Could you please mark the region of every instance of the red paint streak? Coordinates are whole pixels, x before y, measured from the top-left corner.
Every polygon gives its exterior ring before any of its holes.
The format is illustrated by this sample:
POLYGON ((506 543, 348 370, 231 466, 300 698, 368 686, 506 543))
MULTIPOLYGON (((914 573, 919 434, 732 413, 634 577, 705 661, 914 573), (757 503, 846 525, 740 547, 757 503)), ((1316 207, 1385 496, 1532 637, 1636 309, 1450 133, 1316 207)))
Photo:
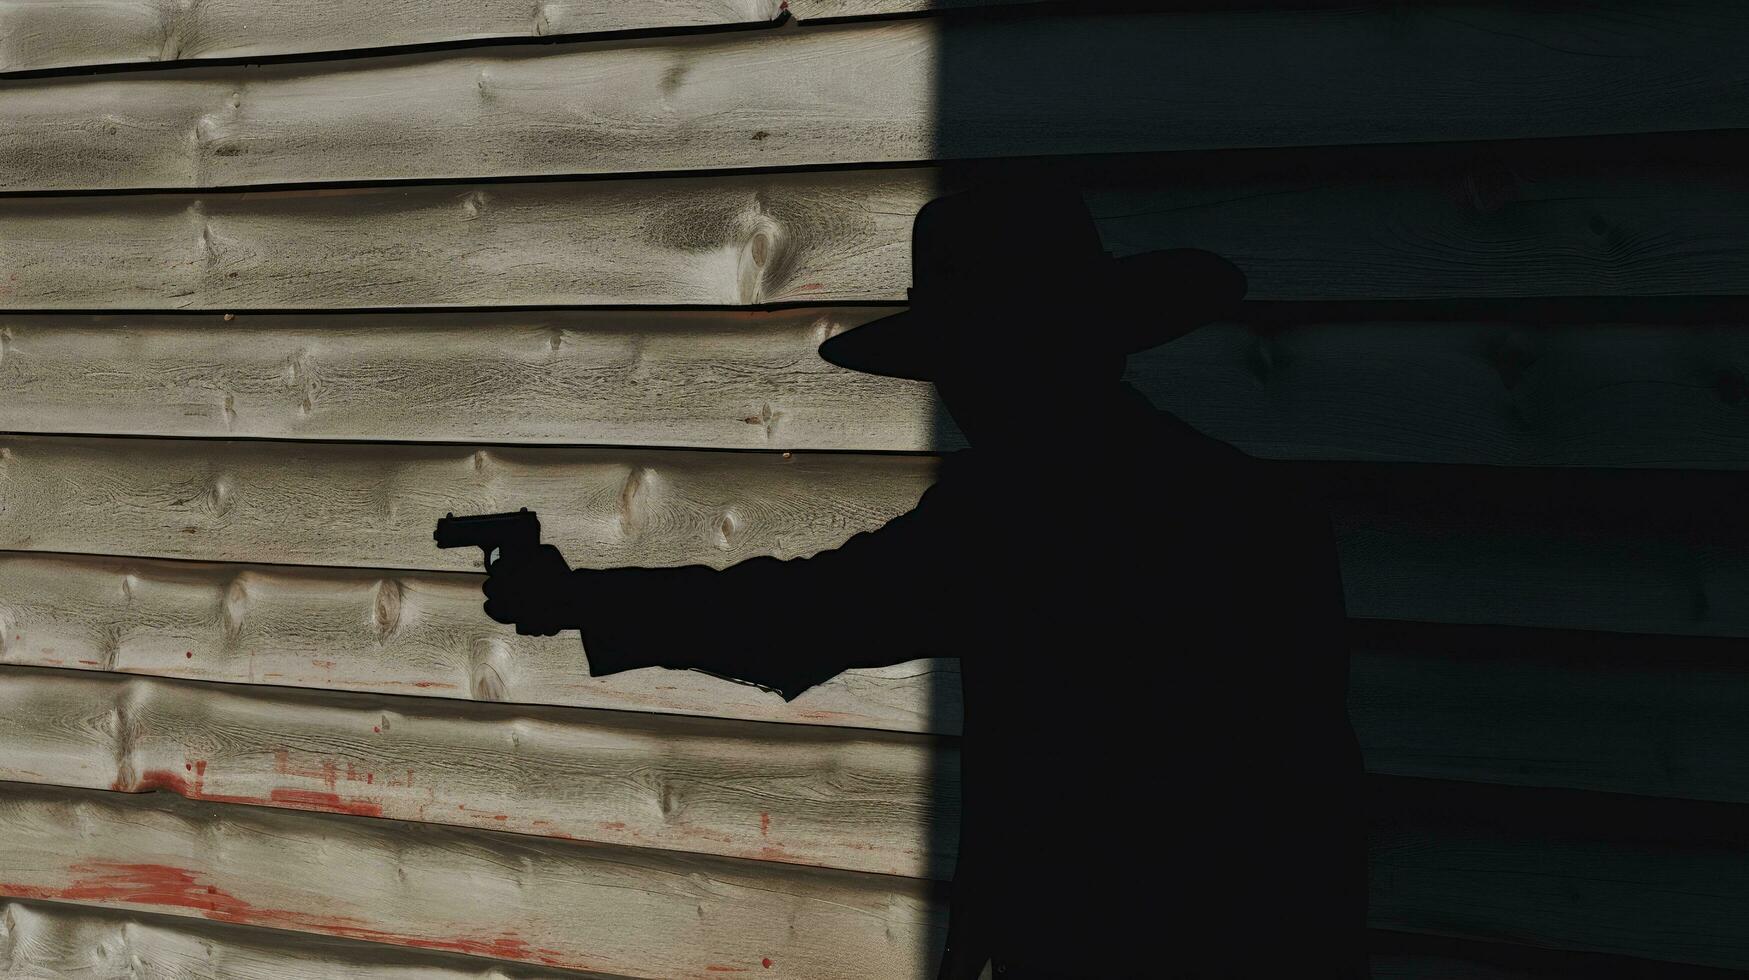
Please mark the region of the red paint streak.
POLYGON ((489 956, 583 970, 597 969, 596 965, 574 960, 561 950, 532 946, 512 932, 489 938, 435 938, 398 934, 364 926, 360 919, 257 907, 224 890, 199 880, 193 871, 166 865, 91 862, 72 865, 73 881, 65 887, 0 882, 0 894, 23 898, 131 904, 189 909, 208 919, 241 924, 257 924, 390 944, 489 956))
POLYGON ((91 862, 72 865, 70 870, 79 875, 65 888, 0 885, 0 889, 26 897, 59 899, 75 901, 119 902, 198 909, 209 918, 231 921, 248 913, 251 907, 230 893, 198 881, 192 872, 167 865, 91 862))
MULTIPOLYGON (((797 291, 815 291, 823 288, 823 283, 808 283, 797 286, 797 291)), ((785 0, 785 9, 787 9, 787 0, 785 0)))
POLYGON ((332 760, 323 760, 319 768, 298 767, 291 764, 288 750, 280 749, 275 751, 275 771, 281 774, 321 780, 331 792, 336 788, 339 777, 337 766, 332 760))
POLYGON ((420 688, 435 688, 454 689, 456 685, 449 683, 425 681, 413 682, 413 686, 420 688))
POLYGON ((626 823, 617 822, 600 822, 601 829, 617 831, 626 829, 626 823))
POLYGON ((346 800, 335 794, 281 788, 272 790, 267 798, 238 795, 209 793, 203 789, 206 761, 198 760, 192 764, 196 775, 192 782, 182 775, 170 770, 148 770, 130 787, 118 781, 112 784, 111 790, 130 792, 144 792, 167 790, 189 799, 216 802, 274 806, 377 817, 384 815, 381 804, 363 800, 346 800))
POLYGON ((768 835, 771 821, 770 816, 768 812, 761 812, 760 816, 761 828, 761 832, 762 836, 768 835))
POLYGON ((366 773, 366 781, 368 785, 374 783, 374 773, 366 773))
POLYGON ((508 820, 507 815, 499 814, 497 815, 493 815, 492 819, 496 821, 504 821, 508 820))
POLYGON ((311 663, 316 666, 324 668, 331 668, 335 666, 336 662, 331 660, 312 659, 311 663))
POLYGON ((111 783, 111 789, 120 792, 146 792, 167 789, 179 795, 190 798, 199 798, 198 791, 181 775, 169 770, 148 770, 140 775, 134 786, 130 788, 123 780, 119 779, 111 783))
POLYGON ((381 817, 383 813, 382 805, 363 801, 345 801, 336 794, 286 789, 273 789, 269 798, 270 802, 295 808, 345 813, 363 816, 381 817))
POLYGON ((100 661, 81 659, 77 661, 81 664, 97 666, 100 665, 100 661))
POLYGON ((761 966, 769 970, 773 965, 772 958, 766 957, 761 960, 761 966))

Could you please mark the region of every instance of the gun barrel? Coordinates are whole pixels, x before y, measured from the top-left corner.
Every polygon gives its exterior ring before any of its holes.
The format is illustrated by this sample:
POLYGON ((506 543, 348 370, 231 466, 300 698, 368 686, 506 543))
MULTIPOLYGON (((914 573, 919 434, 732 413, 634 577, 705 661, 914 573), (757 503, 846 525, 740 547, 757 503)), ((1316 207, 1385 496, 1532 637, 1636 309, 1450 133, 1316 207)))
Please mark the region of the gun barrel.
POLYGON ((469 546, 494 547, 506 544, 527 545, 538 543, 540 535, 539 523, 536 514, 525 507, 515 512, 479 515, 456 516, 452 512, 438 520, 434 533, 434 539, 439 549, 469 546))

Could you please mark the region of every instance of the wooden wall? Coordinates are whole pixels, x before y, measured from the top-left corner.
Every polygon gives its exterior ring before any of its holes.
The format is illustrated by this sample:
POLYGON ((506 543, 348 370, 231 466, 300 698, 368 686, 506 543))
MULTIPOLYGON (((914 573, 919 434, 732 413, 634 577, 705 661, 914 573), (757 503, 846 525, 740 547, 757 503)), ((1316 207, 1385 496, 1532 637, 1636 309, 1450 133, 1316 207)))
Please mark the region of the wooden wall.
MULTIPOLYGON (((1372 773, 1373 963, 1379 977, 1711 976, 1748 968, 1749 520, 1749 272, 1749 12, 1730 1, 1119 6, 854 0, 362 4, 359 0, 48 3, 0 0, 0 820, 0 960, 11 976, 929 977, 940 948, 957 809, 957 675, 952 654, 843 675, 792 702, 688 671, 587 677, 576 636, 522 637, 482 616, 478 556, 432 547, 437 516, 531 507, 573 563, 600 567, 810 554, 906 510, 933 479, 935 455, 963 444, 925 386, 840 372, 813 353, 822 339, 895 307, 908 284, 910 218, 930 197, 1002 172, 1047 172, 1082 186, 1113 251, 1196 245, 1231 255, 1253 284, 1245 314, 1132 360, 1131 377, 1160 405, 1256 454, 1305 461, 1335 508, 1354 641, 1352 709, 1372 773)), ((1078 466, 1073 446, 1040 446, 1043 465, 1078 466)))

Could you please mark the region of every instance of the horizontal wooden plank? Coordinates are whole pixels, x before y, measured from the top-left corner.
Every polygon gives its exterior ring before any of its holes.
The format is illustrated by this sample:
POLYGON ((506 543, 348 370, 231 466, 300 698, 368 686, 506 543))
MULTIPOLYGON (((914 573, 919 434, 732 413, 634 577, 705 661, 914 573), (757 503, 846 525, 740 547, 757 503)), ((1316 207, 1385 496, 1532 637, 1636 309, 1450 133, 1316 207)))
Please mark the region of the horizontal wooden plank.
POLYGON ((1000 6, 1035 3, 1056 3, 1061 5, 1061 0, 787 0, 786 7, 792 17, 804 23, 963 9, 971 7, 1000 6))
MULTIPOLYGON (((907 451, 958 449, 965 440, 925 384, 840 370, 814 355, 819 339, 888 312, 881 308, 821 307, 777 312, 526 311, 345 314, 143 315, 0 314, 0 389, 7 393, 6 429, 19 432, 413 441, 474 440, 736 448, 907 451)), ((1253 304, 1254 320, 1215 325, 1131 359, 1130 379, 1158 404, 1217 437, 1262 456, 1506 464, 1742 468, 1749 465, 1749 416, 1740 407, 1749 374, 1749 332, 1724 303, 1700 318, 1676 306, 1642 312, 1652 322, 1556 323, 1478 317, 1444 323, 1437 308, 1407 303, 1336 319, 1319 304, 1253 304)))
POLYGON ((911 508, 933 479, 935 458, 917 457, 578 448, 8 436, 0 438, 0 548, 221 560, 462 571, 483 569, 480 548, 439 549, 433 541, 434 524, 447 513, 476 514, 531 509, 540 517, 543 541, 558 545, 574 568, 704 563, 719 566, 762 554, 805 556, 911 508))
POLYGON ((146 796, 9 783, 0 788, 0 815, 9 831, 0 840, 0 895, 169 914, 631 976, 707 979, 729 971, 810 979, 920 977, 940 954, 945 935, 940 886, 925 880, 568 841, 372 818, 187 801, 161 793, 146 796))
POLYGON ((9 431, 419 441, 547 442, 724 448, 917 450, 964 440, 935 432, 952 424, 939 419, 931 385, 841 370, 816 356, 822 339, 890 311, 840 306, 769 313, 601 311, 312 315, 69 316, 0 314, 0 389, 7 393, 3 425, 9 431))
POLYGON ((777 32, 727 32, 676 38, 435 51, 320 63, 202 66, 139 74, 0 80, 0 188, 11 190, 213 187, 277 183, 633 172, 1248 147, 1527 138, 1734 128, 1749 125, 1749 55, 1736 40, 1749 26, 1749 13, 1727 0, 1698 0, 1681 6, 1619 1, 1594 9, 1440 3, 1409 8, 1255 10, 856 22, 777 32), (1042 63, 1074 66, 1069 72, 1039 72, 1042 63), (1623 60, 1657 69, 1623 73, 1623 60))
POLYGON ((378 980, 610 980, 607 975, 524 964, 482 957, 235 925, 215 924, 193 919, 136 912, 125 913, 61 903, 0 901, 0 956, 13 980, 60 980, 71 976, 96 980, 332 980, 337 977, 378 980))
POLYGON ((1749 636, 1749 525, 1740 508, 1746 475, 1736 471, 1560 468, 1333 463, 1304 465, 1312 482, 1323 482, 1338 538, 1348 613, 1363 618, 1706 636, 1749 636))
POLYGON ((904 301, 909 284, 911 219, 926 200, 987 179, 1021 173, 1073 182, 1083 189, 1107 246, 1118 254, 1183 245, 1217 250, 1246 270, 1255 300, 1378 300, 1727 295, 1749 293, 1749 194, 1738 177, 1749 160, 1749 140, 1737 133, 1446 147, 1366 147, 1104 158, 1070 163, 1002 162, 950 172, 910 168, 606 181, 551 181, 273 191, 0 197, 0 308, 24 310, 174 309, 228 311, 414 306, 744 304, 904 301))
POLYGON ((402 572, 0 552, 0 662, 217 681, 501 702, 535 703, 836 726, 958 734, 960 723, 958 660, 940 659, 848 671, 789 702, 762 690, 694 671, 640 670, 589 678, 577 635, 523 636, 483 616, 480 574, 402 572))
MULTIPOLYGON (((587 980, 606 976, 461 955, 136 912, 124 913, 63 903, 0 901, 0 946, 15 980, 55 980, 72 975, 100 980, 328 980, 336 975, 367 980, 401 980, 412 974, 431 980, 587 980)), ((1606 955, 1375 931, 1371 959, 1374 980, 1557 980, 1580 975, 1601 980, 1729 980, 1739 973, 1606 955)))
MULTIPOLYGON (((492 513, 528 507, 542 517, 543 533, 577 568, 702 563, 720 567, 760 554, 809 555, 909 509, 935 478, 934 457, 567 448, 21 436, 0 437, 0 548, 30 551, 452 571, 480 569, 478 549, 439 550, 431 540, 435 521, 446 513, 492 513)), ((1350 616, 1370 618, 1700 635, 1749 635, 1749 524, 1738 517, 1743 476, 1734 472, 1291 463, 1325 486, 1338 535, 1350 616)))
POLYGON ((1213 325, 1130 360, 1130 379, 1160 407, 1255 455, 1303 459, 1610 467, 1743 468, 1749 465, 1749 415, 1741 405, 1749 369, 1749 321, 1724 318, 1689 322, 1676 310, 1646 311, 1647 322, 1542 323, 1513 318, 1509 303, 1504 318, 1440 321, 1437 309, 1419 309, 1429 320, 1398 319, 1403 309, 1377 310, 1378 318, 1332 318, 1304 304, 1287 304, 1249 323, 1213 325))
MULTIPOLYGON (((0 895, 140 910, 559 965, 581 963, 638 976, 705 977, 713 966, 758 970, 768 958, 774 975, 845 977, 926 976, 942 939, 940 892, 921 880, 693 856, 386 820, 8 784, 0 801, 10 832, 0 840, 0 895)), ((1438 933, 1740 970, 1749 957, 1739 927, 1749 895, 1740 807, 1427 781, 1378 779, 1371 804, 1372 925, 1383 930, 1438 933)))
POLYGON ((935 174, 924 171, 877 171, 857 174, 362 188, 191 195, 0 198, 0 221, 10 232, 0 243, 0 303, 15 309, 216 309, 547 304, 752 304, 792 300, 902 299, 909 280, 909 233, 915 211, 936 192, 935 174))
POLYGON ((1369 923, 1378 928, 1528 944, 1738 970, 1749 968, 1749 940, 1741 925, 1749 916, 1749 842, 1743 806, 1592 793, 1374 777, 1371 802, 1369 923))
POLYGON ((0 3, 0 73, 70 67, 329 52, 474 39, 513 38, 770 22, 779 15, 781 0, 662 0, 633 4, 606 4, 584 0, 546 0, 532 5, 522 0, 481 0, 382 6, 343 0, 264 4, 247 0, 209 0, 171 7, 147 0, 111 0, 74 4, 5 0, 0 3))
POLYGON ((1570 950, 1542 948, 1505 942, 1487 942, 1374 930, 1370 938, 1371 979, 1376 980, 1565 980, 1580 976, 1591 980, 1741 980, 1741 972, 1638 958, 1570 950))
POLYGON ((489 701, 552 704, 862 728, 958 733, 958 661, 946 659, 848 671, 789 702, 759 689, 692 671, 633 671, 606 677, 588 677, 576 635, 522 636, 482 616, 479 574, 383 573, 359 569, 213 563, 1 552, 0 662, 222 681, 489 701))
POLYGON ((1369 771, 1386 774, 1749 803, 1749 765, 1740 748, 1749 742, 1749 661, 1740 640, 1364 621, 1352 624, 1349 710, 1369 771))
POLYGON ((958 760, 955 746, 921 736, 608 711, 472 704, 448 700, 205 684, 99 673, 0 666, 0 780, 134 792, 168 791, 191 799, 365 815, 898 875, 951 877, 958 824, 958 760))

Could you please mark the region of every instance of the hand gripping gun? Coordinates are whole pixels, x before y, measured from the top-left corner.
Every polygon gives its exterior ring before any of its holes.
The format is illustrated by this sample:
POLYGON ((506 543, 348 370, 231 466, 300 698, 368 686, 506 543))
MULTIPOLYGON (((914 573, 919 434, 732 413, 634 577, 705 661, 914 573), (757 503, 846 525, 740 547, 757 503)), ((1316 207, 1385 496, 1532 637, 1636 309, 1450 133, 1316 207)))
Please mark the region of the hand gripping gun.
POLYGON ((540 526, 536 514, 524 507, 515 512, 457 517, 451 512, 437 522, 434 537, 439 548, 475 546, 482 548, 484 565, 489 571, 494 560, 503 554, 528 555, 540 546, 540 526))

